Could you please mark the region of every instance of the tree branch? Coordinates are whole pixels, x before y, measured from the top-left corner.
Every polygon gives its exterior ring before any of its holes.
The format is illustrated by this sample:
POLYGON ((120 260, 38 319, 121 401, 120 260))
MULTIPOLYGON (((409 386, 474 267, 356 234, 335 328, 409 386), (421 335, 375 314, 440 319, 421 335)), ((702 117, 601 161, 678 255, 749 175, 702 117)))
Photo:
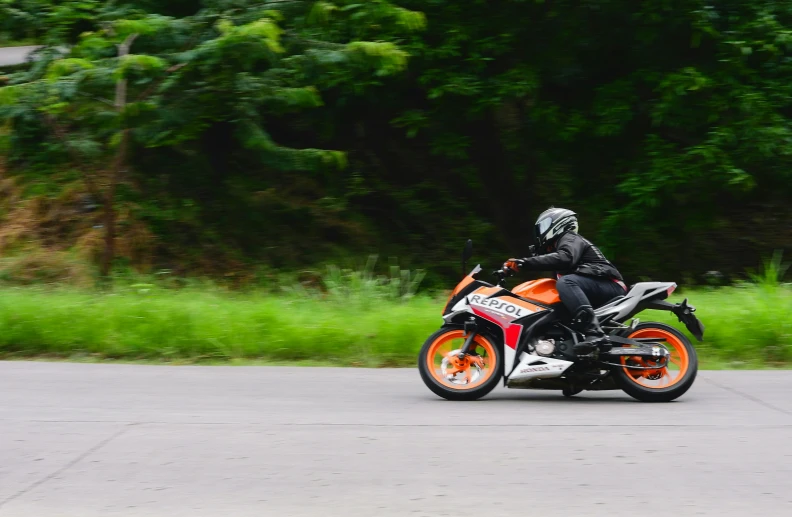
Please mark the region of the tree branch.
MULTIPOLYGON (((136 100, 139 101, 143 100, 147 98, 152 94, 153 94, 157 87, 161 85, 164 80, 150 86, 139 95, 136 100)), ((186 63, 182 63, 173 66, 167 69, 165 73, 173 73, 188 65, 186 63)))
POLYGON ((347 46, 344 44, 330 42, 302 37, 292 30, 284 31, 284 35, 296 42, 330 50, 344 50, 347 46))
POLYGON ((107 105, 113 107, 115 107, 114 103, 108 99, 97 97, 87 94, 83 92, 77 92, 77 94, 82 96, 96 101, 107 105))
MULTIPOLYGON (((115 106, 120 112, 126 104, 127 85, 127 81, 125 78, 121 78, 116 85, 116 95, 115 106)), ((129 54, 130 48, 133 43, 138 36, 138 34, 132 34, 126 38, 124 42, 118 46, 118 53, 120 59, 129 54)))

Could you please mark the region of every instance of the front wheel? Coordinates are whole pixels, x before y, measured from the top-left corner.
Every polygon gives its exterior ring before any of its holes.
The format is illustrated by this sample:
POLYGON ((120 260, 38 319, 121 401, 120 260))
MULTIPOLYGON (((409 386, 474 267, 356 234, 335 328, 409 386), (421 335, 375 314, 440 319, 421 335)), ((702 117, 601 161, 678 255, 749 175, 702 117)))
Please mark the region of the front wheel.
POLYGON ((693 384, 697 374, 698 363, 696 351, 690 340, 682 333, 673 327, 660 323, 648 322, 638 325, 628 338, 633 339, 656 338, 660 344, 668 349, 670 357, 666 367, 652 369, 657 363, 646 358, 625 356, 621 358, 622 367, 613 367, 613 373, 621 389, 634 398, 646 402, 669 402, 683 395, 693 384), (639 367, 644 369, 629 368, 628 366, 639 367))
POLYGON ((498 342, 487 335, 479 333, 475 337, 467 357, 460 358, 459 353, 465 341, 465 334, 462 329, 445 327, 441 329, 428 338, 420 351, 418 365, 421 378, 431 391, 445 399, 467 401, 479 399, 493 390, 497 384, 503 370, 502 353, 498 342))

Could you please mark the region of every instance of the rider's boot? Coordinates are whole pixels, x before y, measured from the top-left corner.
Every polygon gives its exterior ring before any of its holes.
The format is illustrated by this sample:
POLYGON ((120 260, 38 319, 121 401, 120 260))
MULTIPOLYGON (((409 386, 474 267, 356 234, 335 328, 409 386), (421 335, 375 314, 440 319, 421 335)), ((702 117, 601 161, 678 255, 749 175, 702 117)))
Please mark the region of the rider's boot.
POLYGON ((577 356, 589 356, 602 345, 608 344, 610 342, 607 336, 600 326, 597 316, 591 306, 582 306, 574 316, 573 321, 573 325, 585 335, 585 340, 575 345, 574 350, 577 356))

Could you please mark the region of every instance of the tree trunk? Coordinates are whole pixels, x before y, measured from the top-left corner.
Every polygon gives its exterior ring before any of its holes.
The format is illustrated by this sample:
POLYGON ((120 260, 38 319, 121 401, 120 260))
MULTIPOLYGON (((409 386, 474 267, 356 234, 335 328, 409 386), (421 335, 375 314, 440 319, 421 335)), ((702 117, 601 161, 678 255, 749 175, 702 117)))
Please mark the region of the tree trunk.
POLYGON ((115 257, 115 233, 116 213, 114 204, 116 189, 122 170, 126 160, 126 151, 128 146, 129 134, 129 129, 122 130, 122 136, 109 178, 109 182, 105 198, 104 222, 105 230, 105 247, 100 271, 103 278, 108 279, 113 261, 115 257))
MULTIPOLYGON (((106 281, 110 280, 110 272, 115 255, 115 233, 116 213, 114 204, 117 185, 125 165, 130 133, 129 129, 125 127, 121 129, 121 137, 109 177, 104 206, 105 246, 100 271, 102 278, 106 281)), ((120 117, 126 105, 127 91, 127 80, 121 77, 116 84, 115 107, 120 117)), ((119 47, 119 59, 128 55, 131 46, 138 35, 134 34, 128 37, 119 47)))

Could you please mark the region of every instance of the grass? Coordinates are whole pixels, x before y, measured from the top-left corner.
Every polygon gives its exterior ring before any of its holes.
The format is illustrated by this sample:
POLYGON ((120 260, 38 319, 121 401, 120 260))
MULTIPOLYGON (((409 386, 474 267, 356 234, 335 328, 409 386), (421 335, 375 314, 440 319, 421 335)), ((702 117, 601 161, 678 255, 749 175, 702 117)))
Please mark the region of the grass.
MULTIPOLYGON (((183 364, 284 364, 314 366, 413 366, 424 340, 442 324, 440 312, 447 297, 415 296, 423 275, 391 266, 388 275, 374 275, 374 256, 361 271, 346 270, 330 267, 326 275, 309 286, 288 281, 275 291, 231 292, 202 282, 173 283, 174 279, 155 275, 143 284, 140 277, 117 277, 115 291, 106 293, 70 287, 19 286, 19 277, 0 267, 0 315, 0 358, 68 359, 85 362, 106 361, 183 364)), ((687 297, 706 326, 704 343, 695 342, 703 368, 747 368, 790 367, 792 359, 792 287, 780 283, 788 267, 779 252, 766 262, 761 272, 749 274, 751 282, 732 287, 706 288, 676 293, 672 301, 687 297)), ((637 316, 643 321, 664 321, 688 333, 670 312, 648 311, 637 316)))
POLYGON ((136 360, 185 361, 218 361, 263 359, 269 361, 309 361, 355 366, 405 365, 414 362, 416 348, 439 325, 436 305, 431 299, 421 298, 403 302, 333 297, 329 300, 297 295, 279 296, 185 290, 181 291, 153 290, 102 295, 65 290, 48 291, 33 288, 0 291, 0 352, 5 356, 85 357, 136 360))
POLYGON ((6 38, 0 35, 0 47, 8 47, 27 46, 31 46, 39 44, 34 38, 10 39, 6 38))
MULTIPOLYGON (((440 311, 445 298, 396 295, 391 291, 332 290, 323 296, 294 292, 283 295, 258 293, 236 294, 208 289, 167 290, 144 285, 107 295, 70 289, 10 288, 0 289, 0 355, 7 359, 27 357, 62 358, 84 361, 113 360, 150 362, 228 364, 295 364, 382 367, 414 365, 420 345, 441 324, 440 311)), ((792 290, 784 286, 750 285, 685 292, 707 328, 704 343, 696 343, 704 368, 727 368, 784 367, 792 363, 792 290)), ((638 315, 643 321, 658 320, 683 328, 671 314, 652 311, 638 315)))

